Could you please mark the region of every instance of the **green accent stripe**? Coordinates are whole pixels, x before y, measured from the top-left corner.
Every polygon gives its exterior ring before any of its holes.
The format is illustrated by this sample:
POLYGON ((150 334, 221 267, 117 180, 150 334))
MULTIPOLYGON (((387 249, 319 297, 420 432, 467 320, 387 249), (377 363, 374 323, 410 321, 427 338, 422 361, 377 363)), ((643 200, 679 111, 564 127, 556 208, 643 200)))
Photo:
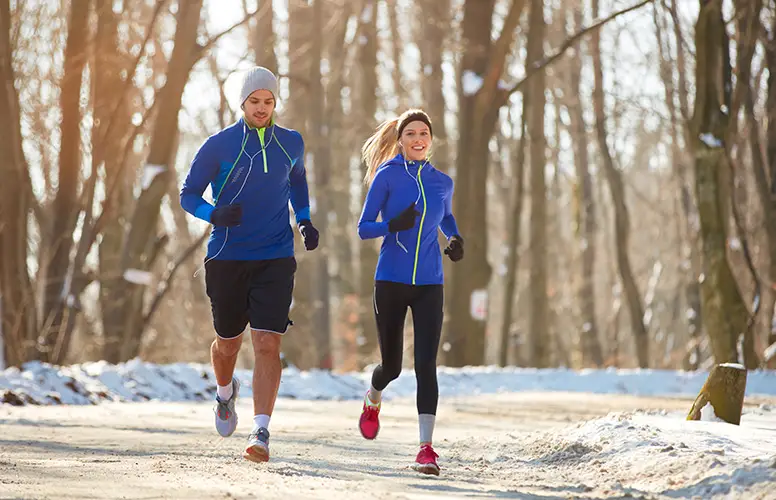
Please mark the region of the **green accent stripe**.
POLYGON ((292 168, 294 163, 291 157, 286 150, 282 145, 279 140, 278 141, 274 134, 274 129, 273 132, 273 137, 275 137, 277 143, 286 155, 287 156, 292 168))
POLYGON ((412 284, 415 285, 416 283, 416 279, 417 269, 422 232, 423 225, 426 214, 426 210, 427 206, 424 188, 422 183, 421 172, 425 163, 420 166, 418 170, 417 178, 421 189, 421 193, 423 200, 424 206, 423 211, 420 222, 418 233, 412 279, 412 284))
POLYGON ((244 150, 244 147, 247 142, 248 134, 246 134, 241 146, 240 152, 237 157, 227 175, 219 191, 214 200, 214 205, 217 204, 223 190, 228 182, 229 178, 237 163, 241 157, 244 150))

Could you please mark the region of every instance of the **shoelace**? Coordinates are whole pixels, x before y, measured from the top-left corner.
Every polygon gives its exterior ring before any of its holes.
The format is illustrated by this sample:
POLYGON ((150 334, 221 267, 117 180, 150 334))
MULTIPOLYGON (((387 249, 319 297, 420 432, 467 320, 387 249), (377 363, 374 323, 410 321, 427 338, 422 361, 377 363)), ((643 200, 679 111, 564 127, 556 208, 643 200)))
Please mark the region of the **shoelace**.
POLYGON ((365 411, 365 416, 366 420, 368 420, 373 421, 378 419, 379 412, 378 408, 370 406, 367 406, 366 410, 365 411))
POLYGON ((228 402, 223 402, 219 400, 217 405, 216 412, 219 418, 226 420, 230 417, 230 411, 228 406, 228 402))
POLYGON ((431 446, 428 445, 424 445, 426 446, 421 447, 421 456, 424 458, 428 458, 429 454, 433 457, 433 461, 436 462, 436 459, 440 456, 435 452, 431 446))

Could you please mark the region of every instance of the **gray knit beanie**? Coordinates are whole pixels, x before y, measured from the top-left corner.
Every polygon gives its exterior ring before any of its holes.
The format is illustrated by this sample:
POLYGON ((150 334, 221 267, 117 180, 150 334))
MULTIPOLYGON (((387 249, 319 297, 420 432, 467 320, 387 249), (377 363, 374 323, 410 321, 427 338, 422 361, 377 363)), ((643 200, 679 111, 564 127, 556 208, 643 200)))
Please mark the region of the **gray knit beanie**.
POLYGON ((266 68, 260 66, 256 66, 242 74, 239 105, 242 106, 248 97, 254 92, 262 89, 270 91, 277 100, 277 78, 271 71, 266 68))

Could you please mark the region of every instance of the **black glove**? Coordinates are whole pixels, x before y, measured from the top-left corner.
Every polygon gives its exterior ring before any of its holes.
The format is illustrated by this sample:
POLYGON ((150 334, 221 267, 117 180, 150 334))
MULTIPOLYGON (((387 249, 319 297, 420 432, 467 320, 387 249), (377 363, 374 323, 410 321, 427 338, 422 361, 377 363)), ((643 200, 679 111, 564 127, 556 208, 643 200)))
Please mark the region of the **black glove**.
POLYGON ((233 205, 228 205, 216 208, 212 212, 210 218, 211 223, 215 226, 219 226, 230 227, 239 225, 242 217, 242 207, 238 204, 233 205))
POLYGON ((459 235, 455 235, 450 238, 447 248, 445 248, 444 253, 449 257, 451 261, 456 262, 462 259, 464 255, 463 240, 459 235))
POLYGON ((315 249, 318 247, 319 239, 319 232, 313 225, 309 219, 303 219, 298 224, 304 243, 306 250, 310 251, 315 249))
POLYGON ((389 232, 394 233, 401 231, 408 230, 414 227, 416 217, 421 214, 416 209, 414 203, 413 203, 397 216, 389 221, 388 226, 389 232))

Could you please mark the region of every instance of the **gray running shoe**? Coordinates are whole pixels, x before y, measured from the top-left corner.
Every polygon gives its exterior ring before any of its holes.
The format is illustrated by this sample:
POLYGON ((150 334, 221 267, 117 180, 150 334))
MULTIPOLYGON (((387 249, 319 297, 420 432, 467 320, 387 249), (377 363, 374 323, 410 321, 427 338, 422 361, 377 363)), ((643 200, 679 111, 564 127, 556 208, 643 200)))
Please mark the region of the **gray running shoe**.
POLYGON ((222 401, 216 394, 216 406, 214 410, 215 414, 215 425, 218 432, 222 437, 228 437, 232 435, 237 427, 238 419, 235 409, 235 405, 239 394, 240 382, 234 377, 232 381, 233 394, 228 400, 222 401))
POLYGON ((269 459, 269 439, 270 435, 268 430, 263 427, 255 427, 248 438, 248 443, 243 455, 243 457, 251 461, 258 462, 267 462, 269 459))

